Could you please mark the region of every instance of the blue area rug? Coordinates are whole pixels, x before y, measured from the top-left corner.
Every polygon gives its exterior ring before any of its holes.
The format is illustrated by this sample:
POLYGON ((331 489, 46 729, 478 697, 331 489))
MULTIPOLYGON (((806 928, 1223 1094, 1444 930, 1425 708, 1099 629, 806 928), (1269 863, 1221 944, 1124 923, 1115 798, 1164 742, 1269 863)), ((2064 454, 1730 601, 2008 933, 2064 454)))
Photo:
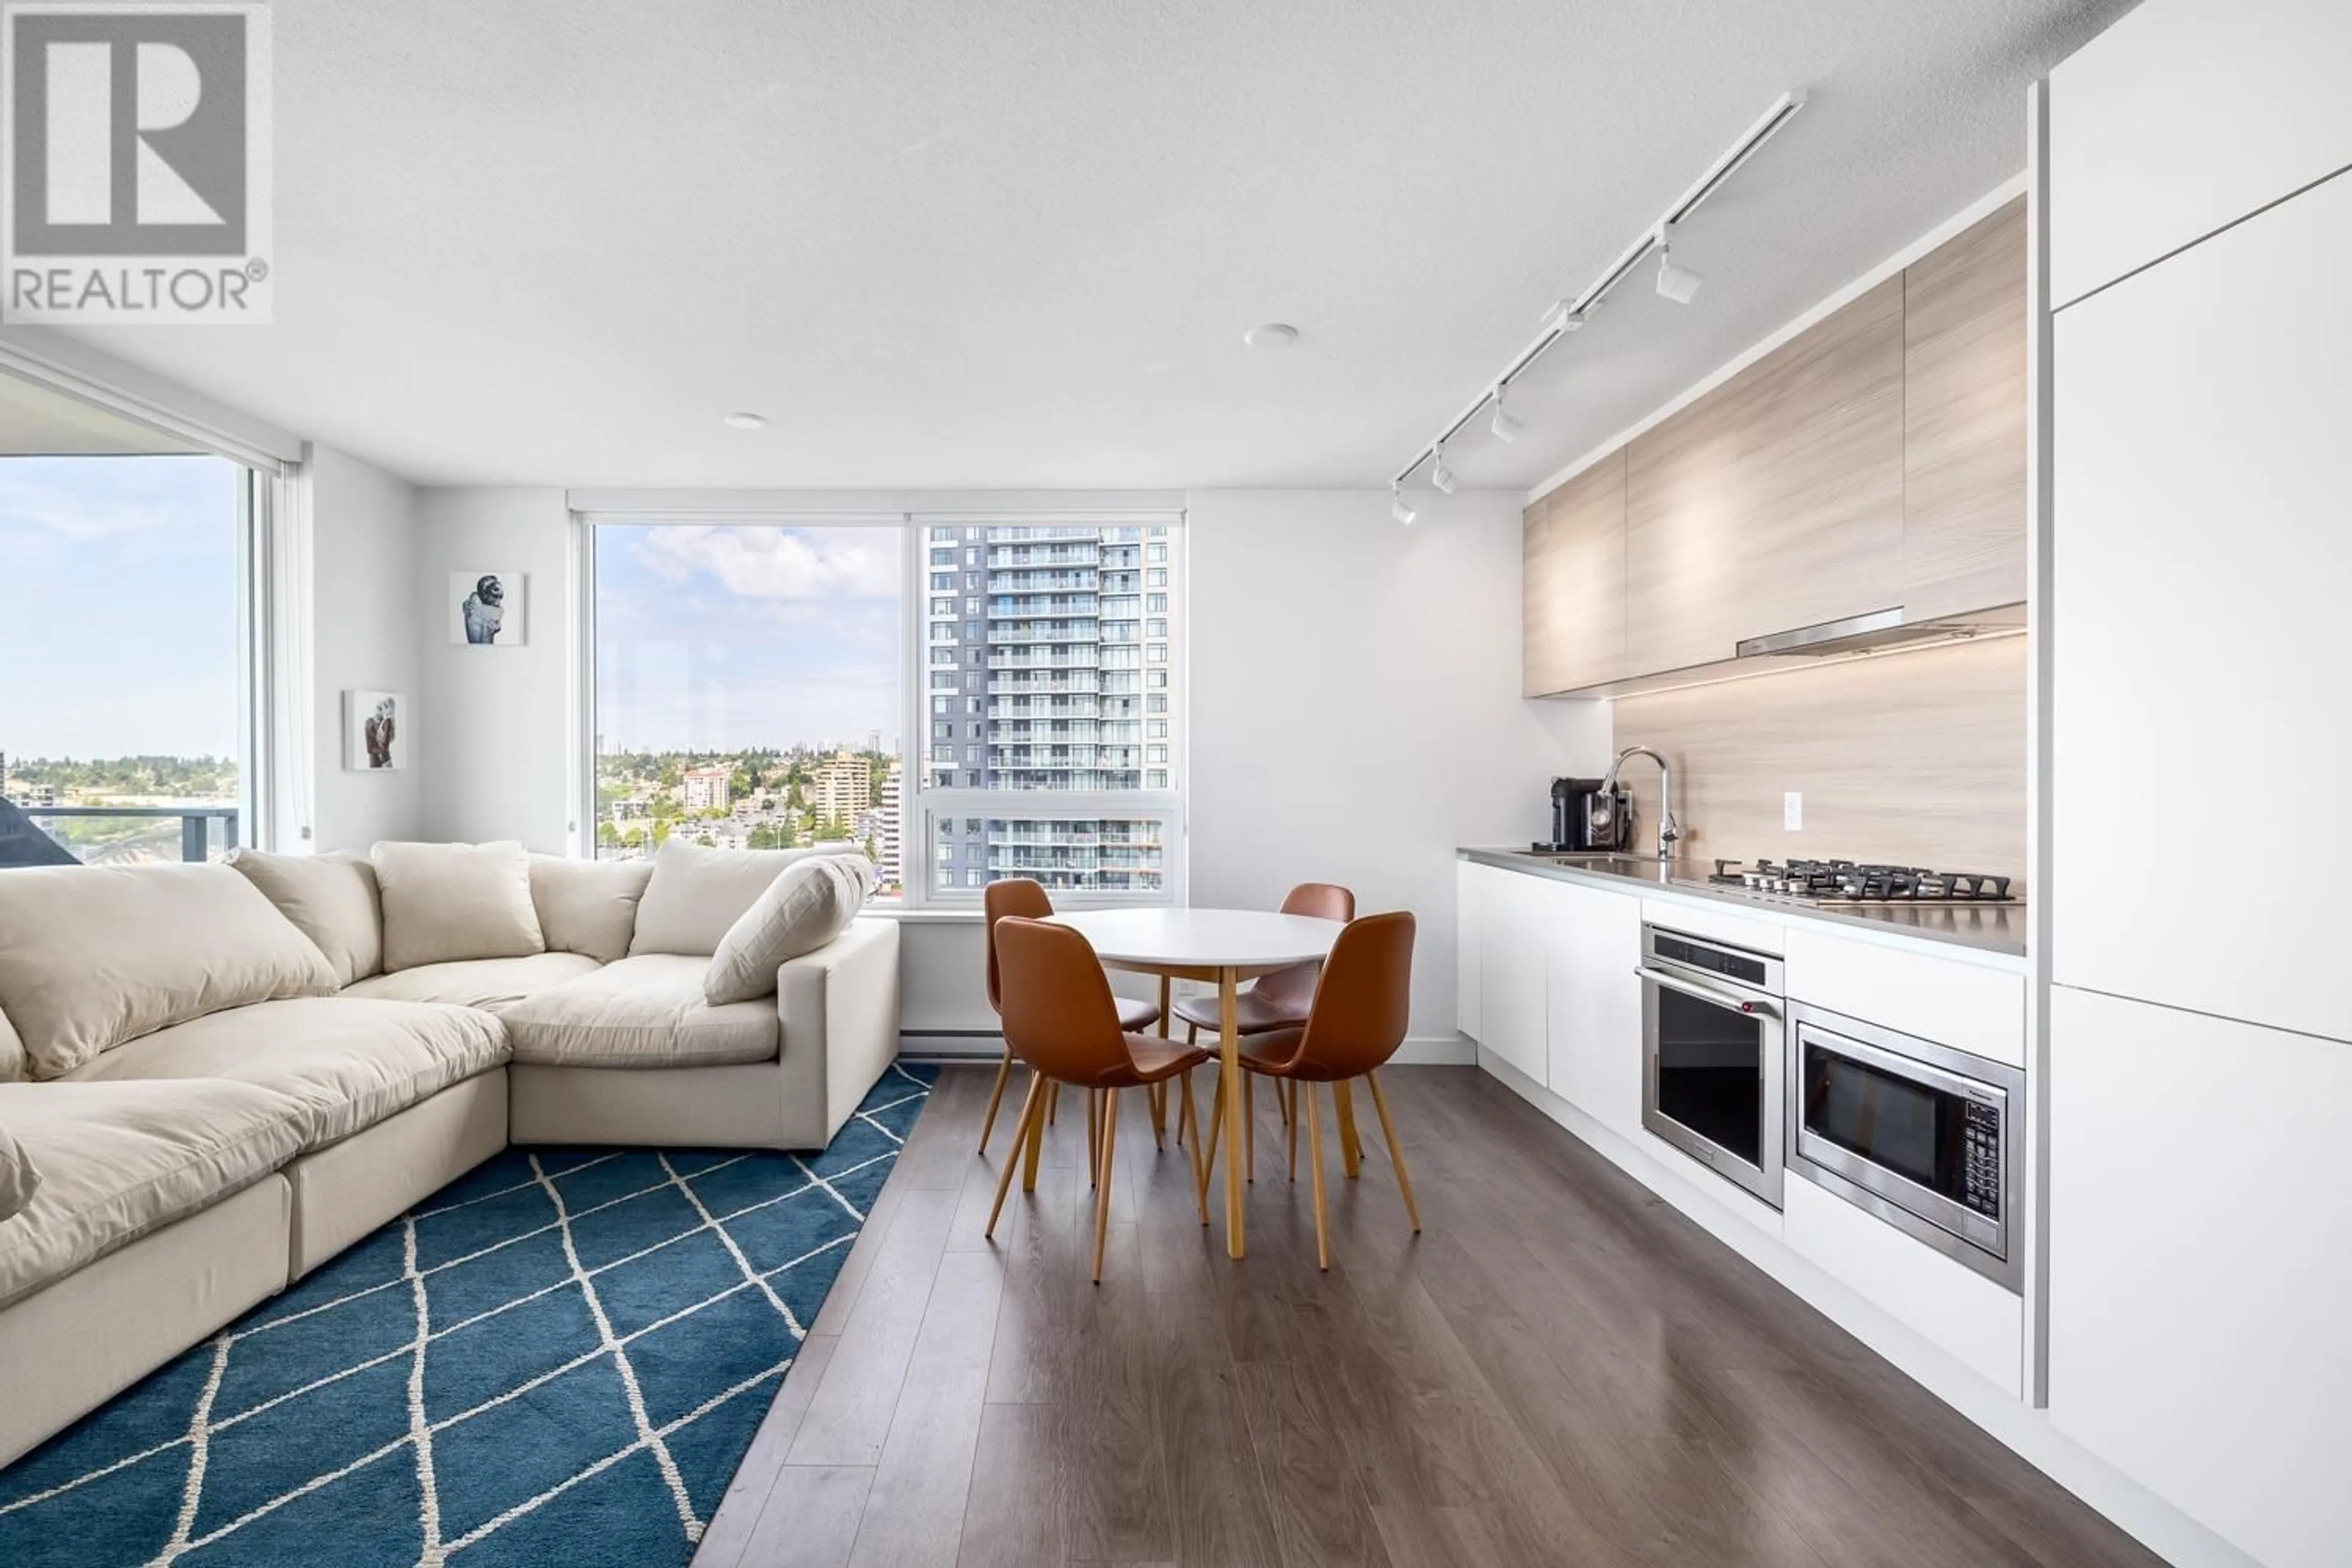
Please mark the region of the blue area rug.
POLYGON ((621 1564, 649 1568, 688 1562, 927 1098, 935 1068, 894 1066, 823 1154, 549 1148, 509 1149, 0 1473, 0 1563, 15 1568, 178 1563, 193 1565, 621 1564))

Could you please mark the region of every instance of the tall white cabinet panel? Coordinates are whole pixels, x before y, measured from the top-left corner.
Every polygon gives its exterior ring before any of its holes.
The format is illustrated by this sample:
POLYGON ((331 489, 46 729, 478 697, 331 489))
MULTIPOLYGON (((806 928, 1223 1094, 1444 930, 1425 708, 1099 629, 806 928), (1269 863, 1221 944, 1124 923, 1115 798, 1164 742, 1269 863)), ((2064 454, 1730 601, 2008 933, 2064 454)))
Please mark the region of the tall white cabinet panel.
POLYGON ((1480 1015, 1481 984, 1480 935, 1488 879, 1495 874, 1491 868, 1465 860, 1456 860, 1457 896, 1455 926, 1457 1029, 1475 1041, 1482 1037, 1480 1015))
POLYGON ((1479 1044, 1539 1084, 1546 1081, 1548 1071, 1546 955, 1541 894, 1550 884, 1533 877, 1481 867, 1492 880, 1483 880, 1480 895, 1479 1044))
POLYGON ((2344 1470, 2352 1450, 2352 1186, 2342 1172, 2345 1109, 2352 1104, 2352 1047, 2062 988, 2053 992, 2050 1058, 2050 1417, 2057 1427, 2271 1568, 2342 1568, 2352 1547, 2352 1490, 2344 1470))
POLYGON ((1630 1136, 1640 1130, 1642 1079, 1641 987, 1633 973, 1640 961, 1641 901, 1633 896, 1564 883, 1544 883, 1549 1089, 1612 1130, 1630 1136))
MULTIPOLYGON (((2052 299, 2063 306, 2352 163, 2352 92, 2346 89, 2347 61, 2352 61, 2352 6, 2342 0, 2151 0, 2050 73, 2052 299)), ((2240 295, 2212 300, 2218 314, 2232 314, 2240 295)))
POLYGON ((2055 322, 2053 822, 2051 972, 2054 982, 2352 1040, 2352 989, 2341 977, 2342 906, 2323 876, 2263 876, 2256 897, 2213 903, 2210 879, 2182 874, 2182 846, 2227 842, 2248 857, 2327 858, 2340 843, 2352 752, 2347 693, 2352 687, 2352 484, 2346 467, 2352 401, 2352 174, 2267 211, 2058 315, 2055 322))

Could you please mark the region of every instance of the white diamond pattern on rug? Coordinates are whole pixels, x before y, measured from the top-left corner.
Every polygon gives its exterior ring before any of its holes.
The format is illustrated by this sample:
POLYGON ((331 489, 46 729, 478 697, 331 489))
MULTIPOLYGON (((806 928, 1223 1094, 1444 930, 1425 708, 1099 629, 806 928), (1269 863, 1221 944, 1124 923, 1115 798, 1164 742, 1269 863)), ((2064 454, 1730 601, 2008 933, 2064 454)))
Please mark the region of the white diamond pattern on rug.
POLYGON ((893 1067, 825 1152, 813 1156, 716 1151, 508 1150, 0 1474, 0 1560, 16 1568, 109 1564, 685 1563, 715 1507, 929 1094, 930 1069, 893 1067))

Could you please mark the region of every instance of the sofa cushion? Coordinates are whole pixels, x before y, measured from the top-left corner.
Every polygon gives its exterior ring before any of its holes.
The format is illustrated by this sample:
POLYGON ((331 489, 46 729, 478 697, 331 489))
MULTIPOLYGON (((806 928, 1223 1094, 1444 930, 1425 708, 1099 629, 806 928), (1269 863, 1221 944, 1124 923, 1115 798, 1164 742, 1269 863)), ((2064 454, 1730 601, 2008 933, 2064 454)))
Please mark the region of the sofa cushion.
POLYGON ((494 1009, 589 973, 601 967, 595 959, 578 953, 550 952, 522 957, 455 962, 422 965, 374 976, 352 985, 341 994, 349 997, 440 1003, 494 1009))
POLYGON ((121 1042, 220 1010, 278 998, 332 993, 334 970, 315 944, 282 915, 250 880, 223 864, 31 868, 0 872, 0 1005, 17 1029, 36 1079, 58 1078, 121 1042))
POLYGON ((40 1175, 30 1157, 4 1123, 0 1123, 0 1220, 5 1220, 24 1208, 39 1184, 40 1175))
POLYGON ((446 1005, 337 996, 281 1001, 220 1013, 131 1041, 77 1070, 69 1082, 208 1079, 233 1079, 278 1090, 299 1101, 305 1110, 304 1148, 328 1145, 401 1111, 456 1082, 502 1065, 507 1056, 504 1031, 496 1018, 481 1011, 446 1005))
POLYGON ((861 910, 873 884, 872 867, 862 856, 824 856, 788 866, 725 934, 705 972, 704 998, 713 1005, 749 1001, 776 993, 778 966, 787 960, 828 945, 861 910))
POLYGON ((0 1011, 0 1082, 21 1081, 27 1076, 28 1065, 21 1039, 4 1011, 0 1011))
POLYGON ((382 965, 382 913, 375 873, 367 857, 352 851, 307 856, 269 854, 243 847, 229 854, 225 860, 254 884, 284 916, 316 944, 333 967, 339 987, 380 972, 382 965))
POLYGON ((0 1223, 0 1307, 136 1239, 268 1176, 303 1145, 304 1108, 289 1095, 253 1084, 213 1079, 163 1082, 0 1084, 0 1123, 9 1126, 42 1173, 41 1184, 23 1211, 0 1223))
POLYGON ((782 1028, 775 1003, 762 1000, 712 1007, 704 998, 702 983, 709 961, 698 955, 647 954, 632 957, 499 1009, 516 1062, 571 1067, 649 1068, 770 1061, 778 1058, 782 1028))
POLYGON ((607 963, 626 957, 635 931, 638 904, 653 870, 646 860, 597 862, 534 854, 530 860, 530 892, 548 950, 584 954, 607 963))
POLYGON ((651 877, 640 903, 628 954, 667 953, 710 956, 734 925, 787 867, 812 858, 841 851, 824 847, 789 850, 733 850, 701 846, 673 837, 663 844, 653 858, 651 877))
POLYGON ((518 840, 482 844, 378 843, 370 852, 380 887, 383 913, 383 970, 391 972, 434 963, 519 956, 543 952, 546 945, 532 900, 528 853, 518 840))

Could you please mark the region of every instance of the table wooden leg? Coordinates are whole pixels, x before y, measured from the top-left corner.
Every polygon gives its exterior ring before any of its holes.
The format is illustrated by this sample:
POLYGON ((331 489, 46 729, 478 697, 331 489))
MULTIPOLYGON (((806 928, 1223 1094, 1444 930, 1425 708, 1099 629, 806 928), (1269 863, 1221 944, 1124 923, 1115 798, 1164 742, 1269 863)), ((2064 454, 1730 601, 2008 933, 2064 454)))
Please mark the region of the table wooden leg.
POLYGON ((1232 967, 1219 971, 1221 1069, 1228 1085, 1237 1086, 1224 1095, 1224 1141, 1227 1148, 1226 1185, 1229 1257, 1236 1260, 1245 1257, 1245 1229, 1243 1161, 1242 1095, 1240 1091, 1236 991, 1239 977, 1232 967))
MULTIPOLYGON (((1159 980, 1158 1005, 1160 1014, 1158 1035, 1160 1039, 1167 1040, 1171 1036, 1171 979, 1163 974, 1159 980)), ((1185 1146, 1187 1120, 1181 1113, 1177 1131, 1177 1143, 1180 1150, 1185 1146)), ((1159 1087, 1160 1113, 1163 1125, 1167 1095, 1167 1087, 1163 1084, 1159 1087)))
POLYGON ((1346 1176, 1350 1179, 1358 1177, 1360 1170, 1361 1148, 1353 1115, 1350 1084, 1343 1079, 1334 1083, 1332 1087, 1342 1163, 1346 1176))

